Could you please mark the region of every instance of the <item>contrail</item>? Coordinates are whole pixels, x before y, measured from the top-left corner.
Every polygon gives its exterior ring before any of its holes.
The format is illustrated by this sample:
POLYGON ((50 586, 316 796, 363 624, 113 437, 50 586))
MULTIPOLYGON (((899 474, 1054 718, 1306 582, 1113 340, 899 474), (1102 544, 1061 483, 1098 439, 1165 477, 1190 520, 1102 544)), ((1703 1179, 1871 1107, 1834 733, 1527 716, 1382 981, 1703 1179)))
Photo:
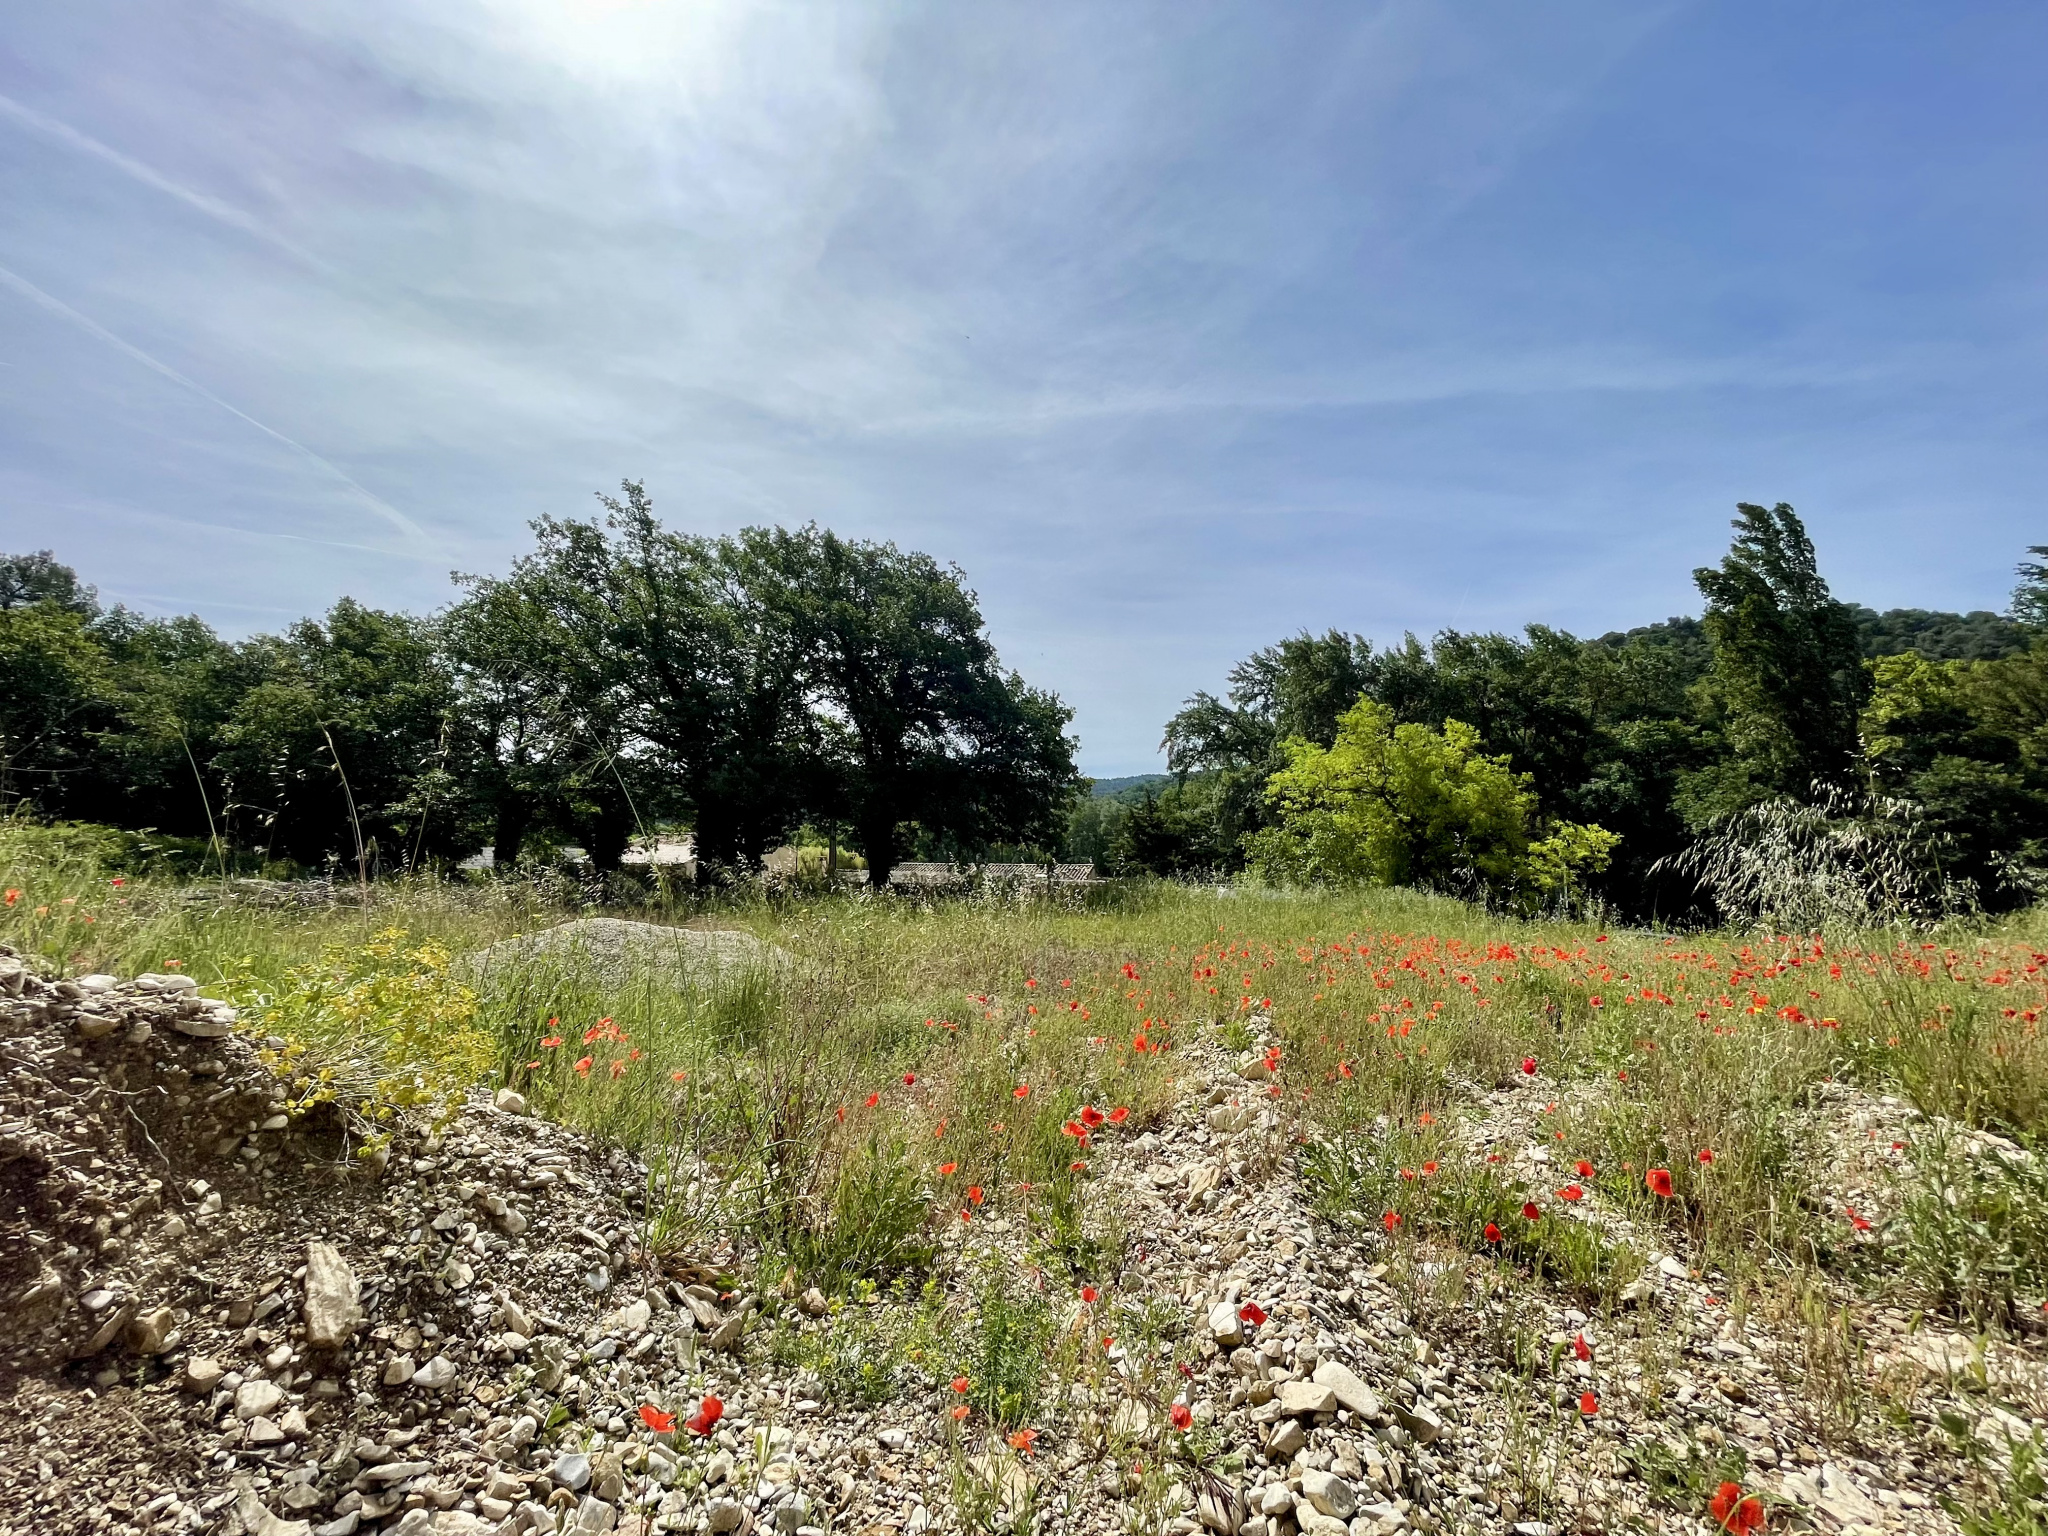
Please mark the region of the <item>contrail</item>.
POLYGON ((344 485, 381 517, 409 538, 431 550, 433 543, 424 529, 405 514, 378 497, 321 455, 247 414, 188 377, 116 335, 7 268, 0 266, 0 283, 45 310, 64 319, 143 366, 172 381, 285 446, 344 485))
POLYGON ((242 209, 170 179, 152 167, 4 94, 0 94, 0 116, 7 117, 50 139, 109 164, 134 179, 218 221, 254 237, 331 276, 335 270, 327 262, 272 229, 242 209))

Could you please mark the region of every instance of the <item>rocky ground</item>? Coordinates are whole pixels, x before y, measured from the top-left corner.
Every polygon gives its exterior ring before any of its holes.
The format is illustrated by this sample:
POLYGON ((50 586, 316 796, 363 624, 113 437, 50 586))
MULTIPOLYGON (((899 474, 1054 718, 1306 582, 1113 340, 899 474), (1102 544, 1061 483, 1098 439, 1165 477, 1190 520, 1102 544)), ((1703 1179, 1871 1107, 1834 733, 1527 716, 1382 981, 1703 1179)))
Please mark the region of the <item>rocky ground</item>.
MULTIPOLYGON (((333 1110, 295 1117, 231 1011, 177 976, 48 981, 0 961, 0 1536, 69 1532, 650 1532, 904 1535, 972 1526, 1051 1532, 1218 1530, 1231 1536, 1382 1536, 1401 1531, 1711 1531, 1704 1500, 1732 1453, 1776 1528, 1891 1533, 1954 1531, 1935 1501, 1961 1473, 1938 1415, 2030 1434, 2048 1415, 2038 1364, 1882 1311, 1868 1314, 1867 1349, 1893 1382, 1890 1413, 1832 1425, 1811 1389, 1810 1346, 1756 1314, 1737 1319, 1680 1253, 1653 1256, 1622 1315, 1598 1321, 1533 1288, 1486 1287, 1477 1261, 1319 1223, 1298 1176, 1299 1130, 1262 1083, 1262 1059, 1189 1042, 1175 1056, 1179 1102, 1162 1123, 1103 1138, 1092 1156, 1093 1226, 1114 1236, 1104 1299, 1056 1301, 1065 1335, 1088 1338, 1088 1368, 1057 1384, 1021 1445, 956 1416, 952 1390, 911 1370, 879 1404, 836 1398, 813 1368, 820 1340, 857 1335, 885 1299, 829 1305, 796 1277, 661 1268, 651 1255, 642 1167, 528 1115, 515 1095, 471 1104, 437 1135, 401 1132, 385 1156, 359 1158, 333 1110), (1095 1306, 1154 1319, 1147 1343, 1093 1343, 1095 1306), (723 1405, 716 1423, 689 1420, 709 1394, 723 1405)), ((1542 1083, 1472 1090, 1483 1136, 1515 1158, 1541 1151, 1542 1083)), ((1036 1273, 1024 1223, 998 1217, 956 1225, 940 1270, 963 1285, 985 1249, 1026 1278, 1036 1273)), ((1902 1112, 1844 1094, 1829 1122, 1849 1146, 1902 1112)))

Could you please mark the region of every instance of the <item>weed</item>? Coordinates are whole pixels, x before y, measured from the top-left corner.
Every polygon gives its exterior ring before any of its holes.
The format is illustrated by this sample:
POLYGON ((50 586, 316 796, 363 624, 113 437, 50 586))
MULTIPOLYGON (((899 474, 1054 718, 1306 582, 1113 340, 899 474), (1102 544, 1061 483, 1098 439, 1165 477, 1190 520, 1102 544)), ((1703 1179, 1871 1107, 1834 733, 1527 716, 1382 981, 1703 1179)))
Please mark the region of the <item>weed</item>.
POLYGON ((256 993, 251 1013, 255 1026, 284 1040, 283 1046, 267 1052, 271 1066, 291 1082, 295 1112, 346 1096, 371 1122, 385 1122, 404 1109, 426 1109, 438 1121, 451 1116, 494 1055, 492 1038, 478 1024, 476 994, 450 976, 448 950, 431 940, 407 947, 407 933, 397 928, 381 931, 359 948, 328 947, 317 963, 293 969, 277 993, 256 993))
POLYGON ((1962 1497, 1944 1494, 1939 1503, 1957 1522, 1963 1536, 2048 1536, 2048 1452, 2038 1429, 2024 1439, 2008 1435, 2001 1454, 1989 1453, 1958 1415, 1945 1414, 1942 1422, 1972 1468, 1974 1486, 1967 1488, 1962 1497))
POLYGON ((1007 1269, 991 1263, 984 1271, 976 1292, 971 1332, 965 1342, 967 1352, 962 1373, 970 1382, 967 1404, 1001 1427, 1026 1425, 1039 1408, 1051 1344, 1057 1331, 1049 1301, 1007 1269))
POLYGON ((1653 1498, 1675 1509, 1691 1512, 1704 1508, 1714 1492, 1725 1482, 1742 1483, 1747 1471, 1747 1455, 1737 1447, 1726 1445, 1709 1448, 1688 1434, 1679 1444, 1649 1438, 1627 1441, 1620 1452, 1624 1463, 1640 1478, 1653 1498))
POLYGON ((1911 1146, 1912 1176, 1905 1199, 1884 1229, 1887 1252, 1904 1281, 1939 1307, 1983 1327, 2012 1327, 2048 1284, 2048 1161, 2039 1150, 1977 1142, 1939 1124, 1911 1146))

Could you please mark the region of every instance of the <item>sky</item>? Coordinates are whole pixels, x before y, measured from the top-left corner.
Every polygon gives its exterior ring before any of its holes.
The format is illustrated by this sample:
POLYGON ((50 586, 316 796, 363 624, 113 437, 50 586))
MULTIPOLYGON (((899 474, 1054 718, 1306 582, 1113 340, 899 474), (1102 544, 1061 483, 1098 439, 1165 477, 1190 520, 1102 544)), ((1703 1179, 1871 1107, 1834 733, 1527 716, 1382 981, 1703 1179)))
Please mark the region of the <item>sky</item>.
POLYGON ((450 573, 504 571, 538 515, 585 516, 624 477, 644 481, 666 522, 698 532, 809 522, 926 551, 965 570, 1004 661, 1072 704, 1086 772, 1153 771, 1164 719, 1256 647, 1334 625, 1376 639, 1545 623, 1592 635, 1699 609, 1689 572, 1720 557, 1737 501, 1794 504, 1838 595, 1878 607, 2002 608, 2026 545, 2047 542, 2048 6, 1620 1, 880 4, 689 0, 75 0, 13 10, 0 44, 0 550, 52 549, 111 601, 154 614, 197 612, 230 636, 275 629, 344 597, 426 613, 451 599, 450 573))

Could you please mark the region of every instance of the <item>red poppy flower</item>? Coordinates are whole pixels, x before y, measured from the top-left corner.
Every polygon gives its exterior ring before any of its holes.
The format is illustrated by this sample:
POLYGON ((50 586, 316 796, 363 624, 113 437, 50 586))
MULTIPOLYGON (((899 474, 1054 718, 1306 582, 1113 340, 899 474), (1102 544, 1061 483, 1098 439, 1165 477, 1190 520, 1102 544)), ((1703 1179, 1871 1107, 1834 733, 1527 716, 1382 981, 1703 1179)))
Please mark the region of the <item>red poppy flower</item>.
POLYGON ((1039 984, 1037 978, 1027 978, 1025 982, 1026 988, 1035 989, 1039 984))
POLYGON ((1582 1416, 1589 1418, 1597 1414, 1599 1407, 1598 1399, 1592 1391, 1585 1391, 1579 1399, 1579 1411, 1582 1416))
POLYGON ((1525 1202, 1522 1208, 1522 1215, 1528 1220, 1533 1222, 1540 1219, 1541 1212, 1535 1202, 1525 1202))
POLYGON ((1176 1430, 1186 1434, 1192 1427, 1193 1419, 1191 1409, 1184 1403, 1174 1403, 1169 1410, 1169 1419, 1176 1430))
POLYGON ((1558 1198, 1569 1203, 1575 1203, 1583 1199, 1585 1192, 1579 1184, 1570 1184, 1556 1192, 1558 1198))
POLYGON ((1646 1174, 1645 1182, 1650 1191, 1662 1198, 1672 1198, 1674 1194, 1672 1179, 1668 1170, 1661 1168, 1652 1168, 1646 1174))
POLYGON ((543 1048, 551 1049, 562 1045, 562 1038, 559 1034, 541 1039, 540 1044, 543 1048))
POLYGON ((1098 1292, 1094 1286, 1083 1286, 1080 1291, 1080 1299, 1087 1304, 1093 1304, 1098 1298, 1098 1292))
POLYGON ((971 1382, 967 1376, 956 1376, 950 1384, 951 1388, 956 1394, 964 1395, 971 1389, 971 1382))
POLYGON ((965 1420, 969 1415, 972 1409, 966 1404, 960 1404, 950 1410, 951 1417, 957 1421, 965 1420))
POLYGON ((1028 1095, 1031 1091, 1028 1084, 1020 1084, 1013 1089, 1013 1098, 1020 1100, 1028 1095))
POLYGON ((1498 1243, 1502 1241, 1501 1231, 1495 1223, 1488 1222, 1484 1230, 1484 1240, 1490 1243, 1498 1243))
POLYGON ((657 1433, 672 1432, 676 1423, 676 1416, 672 1413, 665 1413, 650 1404, 640 1406, 638 1411, 640 1419, 651 1430, 657 1433))
POLYGON ((871 1093, 864 1102, 864 1106, 868 1108, 876 1108, 879 1102, 879 1092, 871 1093))
POLYGON ((1521 1070, 1526 1075, 1535 1075, 1538 1069, 1538 1063, 1534 1057, 1525 1057, 1521 1063, 1521 1070))
POLYGON ((1006 1438, 1009 1446, 1027 1458, 1033 1456, 1036 1440, 1039 1433, 1036 1429, 1027 1428, 1011 1432, 1006 1438))
POLYGON ((1573 1351, 1576 1358, 1581 1361, 1591 1361, 1592 1351, 1582 1332, 1579 1332, 1573 1342, 1573 1351))
POLYGON ((916 1075, 911 1072, 906 1072, 901 1079, 906 1086, 914 1086, 917 1080, 916 1075))
POLYGON ((1070 1172, 1079 1172, 1086 1171, 1088 1165, 1086 1161, 1078 1159, 1070 1162, 1070 1172))
POLYGON ((937 1172, 942 1176, 951 1176, 956 1170, 957 1164, 952 1161, 939 1165, 937 1172))
POLYGON ((1383 1214, 1383 1226, 1390 1234, 1401 1224, 1402 1218, 1398 1213, 1390 1210, 1383 1214))
POLYGON ((1575 1164, 1575 1172, 1582 1179, 1595 1177, 1595 1168, 1588 1160, 1580 1159, 1575 1164))
POLYGON ((967 1197, 971 1203, 978 1205, 984 1201, 982 1186, 974 1185, 967 1190, 967 1197))
POLYGON ((1438 1162, 1433 1159, 1422 1164, 1421 1173, 1425 1176, 1431 1176, 1437 1173, 1439 1166, 1438 1162))
POLYGON ((1239 1309, 1238 1315, 1240 1320, 1255 1327, 1263 1325, 1268 1319, 1268 1315, 1256 1302, 1246 1302, 1239 1309))
POLYGON ((1858 1214, 1853 1207, 1845 1207, 1845 1212, 1854 1229, 1859 1232, 1866 1232, 1873 1229, 1873 1224, 1866 1218, 1858 1214))
POLYGON ((1108 1115, 1109 1122, 1116 1124, 1123 1124, 1128 1118, 1131 1110, 1126 1106, 1119 1106, 1112 1109, 1108 1115))
POLYGON ((696 1413, 685 1421, 685 1427, 692 1433, 699 1436, 708 1436, 724 1413, 724 1404, 717 1396, 708 1394, 702 1400, 696 1413))
POLYGON ((1734 1482, 1723 1482, 1710 1501, 1709 1512, 1725 1532, 1733 1536, 1743 1536, 1763 1530, 1766 1516, 1761 1501, 1754 1496, 1744 1497, 1740 1485, 1734 1482))
POLYGON ((1104 1123, 1106 1116, 1100 1111, 1089 1105, 1084 1105, 1079 1112, 1079 1118, 1084 1125, 1091 1129, 1097 1128, 1104 1123))
POLYGON ((594 1060, 592 1056, 586 1055, 574 1063, 574 1070, 580 1075, 587 1076, 591 1069, 594 1060))
POLYGON ((18 902, 22 894, 20 890, 15 888, 10 888, 5 891, 5 904, 10 907, 18 902))
POLYGON ((1711 1164, 1716 1156, 1712 1150, 1702 1148, 1697 1155, 1697 1159, 1700 1164, 1704 1165, 1711 1164))

